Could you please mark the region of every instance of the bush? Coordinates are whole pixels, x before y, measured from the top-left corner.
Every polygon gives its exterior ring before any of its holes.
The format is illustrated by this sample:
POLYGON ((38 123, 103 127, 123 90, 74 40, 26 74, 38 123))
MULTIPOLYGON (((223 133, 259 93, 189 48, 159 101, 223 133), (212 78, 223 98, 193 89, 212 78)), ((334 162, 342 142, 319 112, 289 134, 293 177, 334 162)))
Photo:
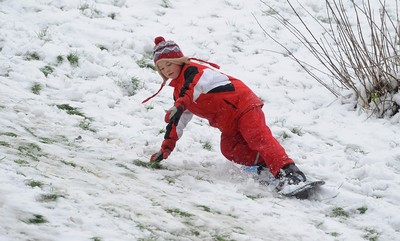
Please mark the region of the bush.
MULTIPOLYGON (((303 5, 296 7, 288 0, 290 7, 305 29, 301 29, 289 22, 277 11, 266 3, 262 2, 269 8, 265 13, 278 21, 298 39, 324 68, 322 70, 298 58, 278 40, 264 29, 264 33, 286 50, 288 56, 296 61, 310 75, 337 97, 341 97, 340 90, 350 90, 357 100, 356 106, 369 111, 377 117, 392 116, 399 112, 400 99, 396 101, 396 95, 399 95, 400 75, 400 23, 398 15, 394 18, 390 14, 386 2, 379 1, 380 6, 379 13, 373 12, 369 0, 363 1, 360 6, 353 1, 348 1, 352 6, 352 12, 345 8, 342 0, 325 0, 328 18, 319 20, 308 13, 326 32, 320 37, 311 31, 309 25, 298 11, 302 8, 307 11, 303 5), (329 83, 320 76, 321 73, 333 81, 333 85, 329 83), (356 22, 352 24, 351 16, 355 18, 356 22), (367 22, 367 26, 363 25, 363 21, 367 22)), ((396 0, 396 6, 398 6, 398 0, 396 0)))

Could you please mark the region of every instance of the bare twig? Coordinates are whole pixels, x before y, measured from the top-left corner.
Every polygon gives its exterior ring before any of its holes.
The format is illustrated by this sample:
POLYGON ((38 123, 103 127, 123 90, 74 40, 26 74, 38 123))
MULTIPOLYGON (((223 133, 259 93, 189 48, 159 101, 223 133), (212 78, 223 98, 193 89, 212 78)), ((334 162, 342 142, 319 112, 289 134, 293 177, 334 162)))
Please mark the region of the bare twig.
POLYGON ((340 86, 353 91, 358 100, 359 106, 374 113, 377 117, 391 116, 399 112, 399 104, 395 102, 393 96, 399 92, 400 80, 400 25, 398 0, 396 0, 396 13, 395 20, 389 13, 385 0, 379 0, 380 10, 377 14, 372 8, 369 0, 363 1, 361 6, 350 0, 352 11, 345 7, 343 0, 325 0, 326 8, 329 21, 327 27, 317 19, 300 3, 301 9, 306 11, 319 25, 324 32, 320 38, 309 28, 310 24, 306 22, 304 17, 299 13, 299 9, 288 0, 288 4, 304 30, 285 19, 280 13, 265 2, 261 0, 269 9, 271 16, 286 28, 312 55, 325 69, 316 68, 297 57, 283 44, 262 27, 258 20, 255 19, 266 35, 287 51, 288 56, 297 62, 304 70, 336 96, 340 96, 335 87, 340 86), (328 84, 317 73, 325 75, 334 80, 334 84, 328 84))

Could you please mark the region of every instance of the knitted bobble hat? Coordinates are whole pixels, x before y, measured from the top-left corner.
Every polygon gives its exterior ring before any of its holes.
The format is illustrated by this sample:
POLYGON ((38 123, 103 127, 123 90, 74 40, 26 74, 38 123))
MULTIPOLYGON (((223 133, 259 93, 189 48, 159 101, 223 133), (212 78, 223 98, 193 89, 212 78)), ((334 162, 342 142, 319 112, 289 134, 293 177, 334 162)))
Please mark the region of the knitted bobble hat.
POLYGON ((156 37, 154 41, 155 45, 154 49, 153 50, 153 60, 156 65, 158 61, 162 59, 176 59, 184 57, 184 56, 180 48, 175 42, 170 40, 166 41, 162 36, 158 36, 160 37, 156 37))

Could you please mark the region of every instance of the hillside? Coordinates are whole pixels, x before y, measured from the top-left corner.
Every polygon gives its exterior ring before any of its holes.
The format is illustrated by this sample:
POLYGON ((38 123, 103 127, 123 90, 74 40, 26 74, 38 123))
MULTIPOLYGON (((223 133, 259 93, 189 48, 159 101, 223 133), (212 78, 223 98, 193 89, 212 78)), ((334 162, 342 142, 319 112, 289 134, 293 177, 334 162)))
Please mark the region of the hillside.
MULTIPOLYGON (((400 240, 400 145, 399 114, 391 119, 375 119, 356 108, 354 102, 345 98, 337 99, 303 71, 294 61, 282 54, 283 50, 263 33, 255 18, 295 53, 311 61, 306 50, 269 16, 266 6, 260 1, 218 0, 211 3, 191 0, 130 0, 27 0, 23 1, 1 0, 0 6, 0 241, 110 241, 213 240, 217 241, 322 240, 377 241, 400 240), (269 188, 259 185, 250 174, 243 172, 240 167, 226 160, 219 151, 219 132, 202 119, 194 117, 168 160, 163 161, 161 169, 152 169, 145 166, 151 154, 159 150, 165 126, 163 113, 172 106, 172 89, 167 87, 147 104, 140 104, 144 99, 157 91, 162 80, 153 69, 151 55, 154 37, 161 35, 177 42, 185 55, 205 59, 219 64, 222 71, 241 79, 255 91, 265 103, 263 108, 272 131, 307 176, 326 180, 326 185, 309 200, 282 198, 269 188)), ((317 18, 325 16, 325 6, 322 0, 299 1, 317 18)), ((268 2, 296 25, 295 17, 283 1, 274 0, 268 2)))

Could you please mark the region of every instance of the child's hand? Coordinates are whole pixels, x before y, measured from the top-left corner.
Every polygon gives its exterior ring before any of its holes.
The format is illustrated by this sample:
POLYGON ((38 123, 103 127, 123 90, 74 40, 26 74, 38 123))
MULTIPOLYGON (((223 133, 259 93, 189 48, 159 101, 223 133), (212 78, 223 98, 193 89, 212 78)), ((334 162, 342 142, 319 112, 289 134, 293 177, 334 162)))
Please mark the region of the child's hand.
POLYGON ((183 112, 183 108, 174 106, 168 110, 166 114, 164 119, 166 123, 170 123, 177 115, 179 113, 181 114, 183 112))
POLYGON ((165 139, 162 144, 161 149, 161 150, 153 154, 150 158, 150 162, 159 162, 163 160, 163 159, 167 159, 168 157, 175 147, 176 143, 176 140, 170 139, 165 139))
POLYGON ((150 158, 150 162, 159 162, 163 160, 164 158, 163 159, 163 154, 161 150, 153 154, 150 158))
POLYGON ((178 111, 177 107, 174 106, 167 111, 164 119, 166 123, 169 123, 173 118, 177 112, 178 111))
POLYGON ((178 117, 182 114, 184 110, 186 110, 187 105, 185 103, 185 98, 181 97, 176 100, 173 107, 168 110, 166 114, 164 119, 166 123, 169 123, 174 120, 174 118, 178 117))

